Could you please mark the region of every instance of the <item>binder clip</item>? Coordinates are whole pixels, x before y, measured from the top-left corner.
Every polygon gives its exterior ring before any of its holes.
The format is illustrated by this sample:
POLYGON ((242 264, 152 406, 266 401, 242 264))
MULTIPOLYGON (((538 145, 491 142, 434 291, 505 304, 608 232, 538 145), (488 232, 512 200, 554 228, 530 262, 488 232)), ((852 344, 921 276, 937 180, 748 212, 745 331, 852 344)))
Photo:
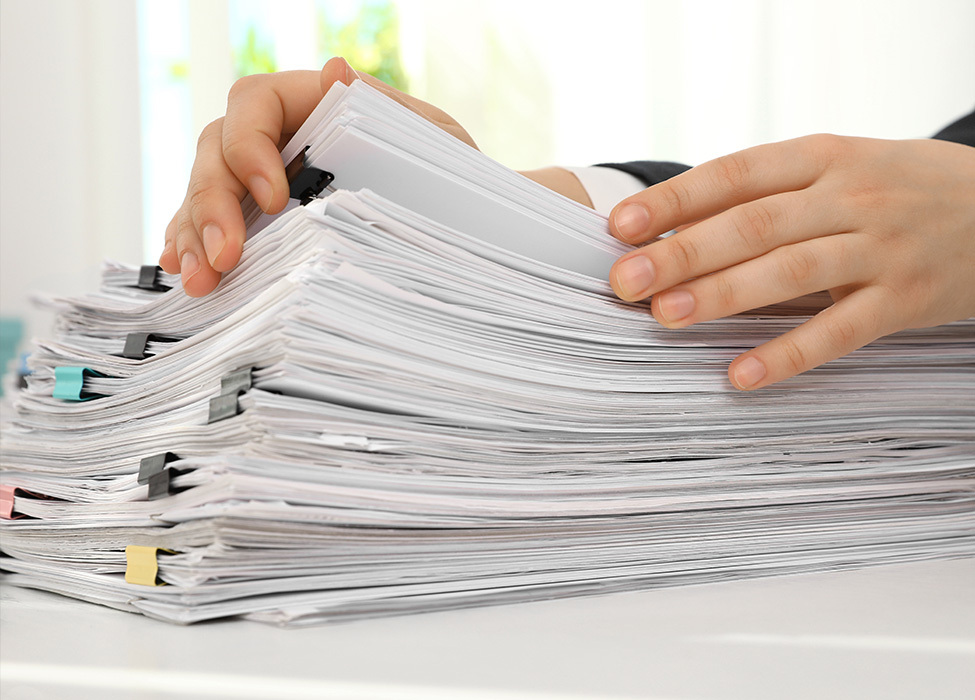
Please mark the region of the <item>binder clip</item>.
POLYGON ((146 353, 148 342, 153 341, 174 341, 178 339, 151 333, 138 332, 134 332, 127 335, 122 353, 123 357, 140 360, 147 357, 146 353))
POLYGON ((147 481, 148 486, 147 499, 151 501, 171 495, 171 479, 179 473, 175 470, 167 468, 149 477, 147 481))
POLYGON ((125 548, 126 561, 125 582, 132 584, 147 586, 159 586, 166 584, 159 579, 158 568, 158 553, 175 554, 172 550, 148 546, 130 545, 125 548))
POLYGON ((334 174, 310 165, 307 158, 308 145, 286 166, 286 174, 290 187, 290 198, 299 200, 302 205, 307 204, 314 199, 325 189, 329 187, 334 180, 334 174))
POLYGON ((238 414, 239 410, 237 399, 237 394, 225 394, 210 400, 208 416, 208 424, 220 421, 238 414))
POLYGON ((148 483, 153 476, 166 470, 167 464, 173 461, 180 460, 179 456, 171 452, 165 452, 145 457, 140 460, 140 466, 138 474, 137 483, 142 484, 148 483))
POLYGON ((85 367, 55 367, 55 386, 52 394, 54 398, 71 401, 84 401, 100 397, 100 395, 85 391, 84 386, 85 377, 104 377, 101 373, 85 367))
POLYGON ((29 353, 24 352, 20 356, 17 368, 17 381, 16 385, 18 389, 24 389, 28 388, 28 378, 32 373, 32 371, 28 365, 29 353))
POLYGON ((140 462, 137 483, 148 485, 148 500, 156 500, 171 494, 171 479, 181 472, 167 467, 170 462, 180 460, 179 456, 171 452, 166 452, 143 458, 140 462))
POLYGON ((11 520, 32 517, 22 513, 17 512, 15 507, 17 498, 32 500, 56 500, 47 496, 10 484, 2 484, 0 487, 0 519, 7 520, 11 520))
POLYGON ((221 395, 232 394, 238 394, 248 390, 252 387, 252 378, 253 368, 249 367, 232 372, 221 379, 221 395))
POLYGON ((238 396, 252 387, 253 377, 252 379, 253 368, 244 368, 224 376, 221 380, 221 392, 219 396, 210 400, 208 418, 208 424, 216 422, 236 415, 240 413, 238 401, 238 396))
POLYGON ((0 486, 0 519, 9 520, 24 517, 18 514, 15 514, 14 505, 16 494, 19 489, 15 486, 5 484, 0 486))
POLYGON ((167 291, 171 288, 159 282, 159 273, 163 269, 157 265, 144 265, 140 267, 138 281, 136 286, 140 289, 151 291, 167 291))
POLYGON ((156 340, 156 336, 150 333, 135 332, 127 334, 122 354, 123 357, 140 360, 146 358, 146 349, 147 345, 150 340, 156 340))

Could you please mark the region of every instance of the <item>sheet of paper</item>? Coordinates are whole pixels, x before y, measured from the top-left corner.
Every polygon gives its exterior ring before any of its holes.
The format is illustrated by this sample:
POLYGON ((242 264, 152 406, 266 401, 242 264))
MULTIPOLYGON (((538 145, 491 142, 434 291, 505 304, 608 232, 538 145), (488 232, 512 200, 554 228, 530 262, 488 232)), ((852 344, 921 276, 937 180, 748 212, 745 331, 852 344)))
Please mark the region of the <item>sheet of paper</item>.
POLYGON ((975 541, 975 320, 898 333, 781 385, 745 395, 727 387, 726 364, 743 351, 795 327, 816 311, 814 298, 672 332, 655 325, 645 306, 615 300, 603 274, 621 248, 605 234, 605 220, 513 173, 358 84, 333 91, 282 154, 286 162, 308 144, 315 163, 335 168, 338 190, 272 219, 255 216, 242 261, 211 295, 196 300, 183 294, 176 276, 158 275, 161 292, 137 288, 141 268, 108 262, 100 289, 81 298, 46 298, 58 318, 56 333, 33 349, 29 383, 2 416, 0 484, 14 519, 0 520, 0 569, 8 583, 46 589, 177 623, 239 615, 292 626, 351 618, 971 554, 975 541), (156 586, 125 582, 129 546, 155 553, 156 586), (84 368, 80 401, 54 398, 60 367, 84 368), (141 356, 122 356, 132 333, 148 334, 141 356))

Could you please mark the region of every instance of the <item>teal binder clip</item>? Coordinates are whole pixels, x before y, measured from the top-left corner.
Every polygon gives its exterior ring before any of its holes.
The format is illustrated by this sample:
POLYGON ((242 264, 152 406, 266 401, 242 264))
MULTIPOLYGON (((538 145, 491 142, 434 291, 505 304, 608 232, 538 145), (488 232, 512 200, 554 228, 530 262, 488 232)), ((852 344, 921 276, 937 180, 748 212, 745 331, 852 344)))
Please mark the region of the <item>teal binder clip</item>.
POLYGON ((84 391, 84 381, 86 376, 100 377, 105 375, 85 367, 55 367, 55 387, 52 394, 54 398, 71 401, 84 401, 99 397, 99 395, 84 391))

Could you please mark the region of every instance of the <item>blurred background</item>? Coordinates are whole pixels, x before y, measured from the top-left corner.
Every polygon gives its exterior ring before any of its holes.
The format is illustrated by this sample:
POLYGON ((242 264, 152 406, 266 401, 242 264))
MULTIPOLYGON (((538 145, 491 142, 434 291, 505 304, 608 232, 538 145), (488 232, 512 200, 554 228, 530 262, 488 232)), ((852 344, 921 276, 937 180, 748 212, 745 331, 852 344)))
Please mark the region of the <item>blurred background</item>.
POLYGON ((330 56, 343 55, 355 66, 443 108, 467 128, 484 152, 512 168, 589 164, 614 160, 665 159, 693 164, 755 144, 823 131, 890 138, 926 137, 975 106, 975 3, 971 0, 603 0, 594 3, 533 0, 0 0, 0 307, 4 353, 23 336, 47 333, 48 313, 33 310, 27 297, 34 291, 77 294, 96 286, 101 259, 108 257, 134 263, 154 262, 161 250, 165 225, 183 198, 199 131, 224 112, 227 91, 238 76, 279 70, 318 69, 330 56))

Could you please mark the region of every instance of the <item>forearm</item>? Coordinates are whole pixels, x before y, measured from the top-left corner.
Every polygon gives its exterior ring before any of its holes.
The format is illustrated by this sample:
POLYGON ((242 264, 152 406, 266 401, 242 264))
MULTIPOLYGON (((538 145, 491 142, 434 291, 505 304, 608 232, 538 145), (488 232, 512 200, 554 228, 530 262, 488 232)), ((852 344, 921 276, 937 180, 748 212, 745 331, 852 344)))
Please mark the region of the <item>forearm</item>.
POLYGON ((589 195, 577 176, 571 172, 559 167, 548 167, 534 170, 521 171, 521 174, 546 187, 586 206, 592 208, 593 204, 589 195))
POLYGON ((643 190, 647 185, 645 181, 621 169, 601 166, 587 167, 552 167, 522 172, 525 176, 604 215, 608 215, 615 205, 623 199, 643 190))

